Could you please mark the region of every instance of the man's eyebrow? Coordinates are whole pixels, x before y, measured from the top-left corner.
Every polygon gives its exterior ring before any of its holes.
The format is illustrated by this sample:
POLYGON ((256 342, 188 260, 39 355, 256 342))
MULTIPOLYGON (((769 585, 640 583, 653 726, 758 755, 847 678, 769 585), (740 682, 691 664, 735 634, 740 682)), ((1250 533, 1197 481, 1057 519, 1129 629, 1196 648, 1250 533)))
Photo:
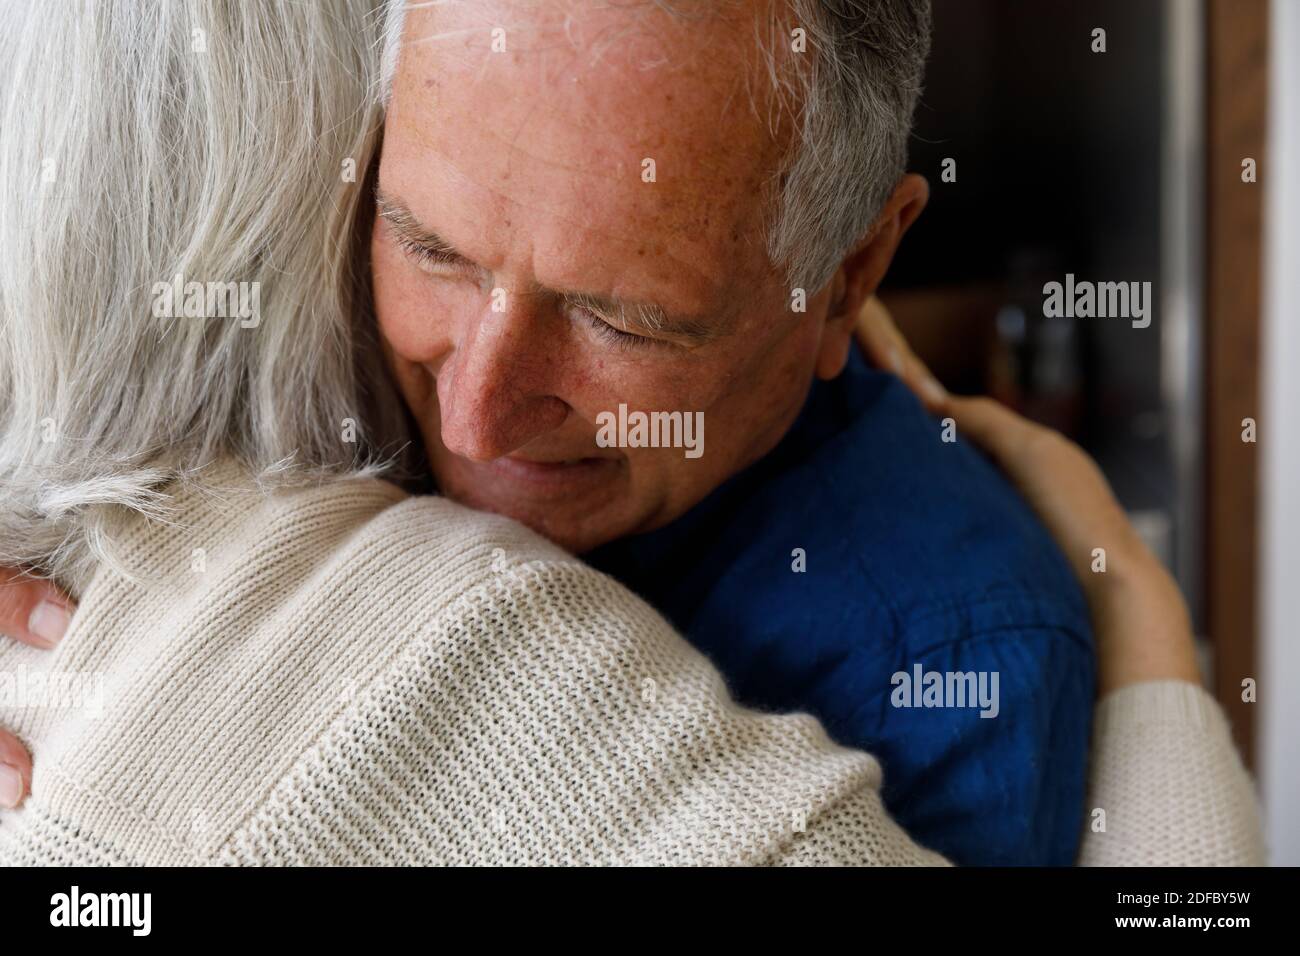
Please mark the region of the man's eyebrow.
POLYGON ((387 222, 404 239, 417 244, 441 256, 470 262, 470 260, 458 251, 439 235, 422 224, 404 203, 385 194, 377 188, 376 193, 376 209, 379 216, 387 222))
MULTIPOLYGON (((699 343, 710 341, 724 334, 728 329, 719 322, 669 316, 663 307, 655 303, 630 301, 591 293, 563 290, 551 290, 554 295, 571 305, 588 310, 614 327, 629 331, 640 331, 683 338, 699 343)), ((376 212, 404 239, 417 244, 442 257, 470 263, 470 259, 462 254, 435 232, 422 224, 404 203, 376 189, 376 212)))
POLYGON ((560 296, 568 303, 592 312, 611 325, 624 330, 638 330, 688 339, 700 343, 713 340, 727 331, 714 322, 706 322, 698 319, 671 317, 659 304, 628 301, 581 292, 559 292, 560 296))

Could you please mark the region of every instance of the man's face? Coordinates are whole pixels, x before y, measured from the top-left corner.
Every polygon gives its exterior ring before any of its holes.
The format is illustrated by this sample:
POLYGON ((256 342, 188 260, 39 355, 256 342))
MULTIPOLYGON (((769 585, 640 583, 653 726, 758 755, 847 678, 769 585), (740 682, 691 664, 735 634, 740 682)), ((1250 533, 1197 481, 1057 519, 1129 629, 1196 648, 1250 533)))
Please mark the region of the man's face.
POLYGON ((380 210, 371 243, 375 306, 391 369, 422 434, 442 492, 472 507, 512 516, 575 552, 668 523, 778 443, 803 404, 826 332, 828 290, 808 290, 807 312, 792 311, 791 291, 763 252, 764 181, 777 163, 778 140, 765 125, 770 101, 749 22, 678 20, 648 4, 593 10, 586 5, 477 2, 410 11, 386 126, 379 175, 380 210), (689 459, 682 448, 599 447, 599 417, 622 404, 630 411, 703 412, 703 455, 689 459), (620 302, 634 321, 639 303, 662 310, 663 331, 608 323, 599 313, 620 302))

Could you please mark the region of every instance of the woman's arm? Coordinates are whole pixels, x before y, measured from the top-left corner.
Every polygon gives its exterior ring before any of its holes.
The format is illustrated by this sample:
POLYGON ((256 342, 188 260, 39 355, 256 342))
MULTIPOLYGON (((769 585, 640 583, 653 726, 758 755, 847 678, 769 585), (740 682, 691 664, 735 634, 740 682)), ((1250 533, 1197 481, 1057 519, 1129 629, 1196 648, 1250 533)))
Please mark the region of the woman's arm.
POLYGON ((1035 424, 986 397, 953 397, 943 389, 909 347, 879 300, 871 299, 859 315, 858 339, 873 361, 898 373, 936 417, 953 419, 959 433, 981 448, 1008 476, 1048 528, 1071 565, 1087 597, 1098 642, 1099 695, 1145 680, 1174 679, 1200 684, 1187 608, 1175 583, 1130 524, 1095 462, 1079 447, 1054 430, 1035 424), (1105 550, 1105 572, 1093 572, 1097 548, 1105 550))
POLYGON ((959 432, 985 451, 1008 475, 1053 535, 1079 578, 1090 606, 1098 648, 1098 702, 1089 772, 1089 819, 1079 861, 1085 864, 1263 864, 1264 850, 1253 788, 1233 745, 1222 710, 1201 687, 1188 612, 1177 585, 1130 525, 1096 464, 1079 447, 1055 431, 1032 423, 988 398, 958 398, 947 393, 910 348, 879 301, 872 298, 859 316, 858 340, 875 363, 898 373, 934 415, 953 419, 959 432), (1105 548, 1107 571, 1093 573, 1094 551, 1105 548))
MULTIPOLYGON (((349 484, 309 496, 276 497, 223 518, 210 560, 223 574, 215 583, 171 559, 145 569, 162 580, 168 601, 140 601, 139 613, 165 614, 166 620, 135 620, 119 612, 122 589, 106 584, 86 594, 80 613, 98 622, 94 650, 110 657, 116 628, 124 651, 140 633, 165 635, 168 654, 232 643, 238 660, 291 656, 307 634, 286 638, 246 620, 249 606, 271 609, 265 627, 286 625, 276 607, 307 609, 329 628, 309 633, 332 668, 345 661, 329 642, 365 649, 349 637, 398 620, 415 629, 385 675, 359 683, 350 708, 320 731, 300 727, 313 741, 281 776, 247 781, 265 796, 214 857, 229 863, 582 862, 935 865, 946 861, 913 842, 881 805, 879 764, 868 755, 836 746, 811 716, 759 714, 736 706, 716 670, 634 594, 509 522, 426 498, 368 518, 357 511, 363 485, 349 484), (298 581, 263 572, 303 548, 305 527, 340 551, 316 553, 298 581), (432 595, 437 568, 451 568, 460 583, 432 595), (393 556, 383 562, 357 560, 357 553, 393 556)), ((1231 745, 1223 715, 1205 692, 1189 681, 1146 681, 1109 693, 1099 704, 1090 773, 1089 823, 1081 863, 1241 864, 1263 862, 1249 781, 1231 745)), ((230 676, 197 660, 175 662, 175 672, 202 684, 182 699, 222 702, 222 727, 262 708, 266 724, 297 728, 321 678, 314 669, 270 668, 287 690, 247 688, 248 701, 231 700, 230 676)), ((154 764, 140 751, 164 798, 168 774, 191 777, 186 768, 154 764)), ((197 765, 220 774, 194 791, 208 796, 230 786, 229 767, 197 765)), ((126 696, 136 701, 165 698, 157 687, 136 687, 126 696)), ((47 767, 52 779, 83 779, 82 769, 47 767)), ((117 775, 99 783, 134 792, 137 783, 117 775)), ((119 702, 108 699, 103 722, 113 726, 119 702)), ((113 740, 130 747, 129 726, 113 740)), ((156 737, 160 724, 140 715, 156 737)), ((220 820, 222 802, 205 812, 220 820)))
MULTIPOLYGON (((735 705, 715 668, 633 593, 575 560, 548 557, 524 536, 483 543, 508 555, 507 566, 442 611, 431 630, 414 640, 391 670, 358 695, 355 706, 308 750, 217 857, 233 864, 513 863, 791 865, 941 865, 947 861, 913 842, 881 804, 881 769, 873 757, 835 745, 811 716, 760 714, 735 705)), ((1205 692, 1187 681, 1140 682, 1109 694, 1098 706, 1089 809, 1081 860, 1084 864, 1233 865, 1263 862, 1248 781, 1232 747, 1221 711, 1205 692)), ((346 625, 359 610, 340 604, 330 617, 346 625)))

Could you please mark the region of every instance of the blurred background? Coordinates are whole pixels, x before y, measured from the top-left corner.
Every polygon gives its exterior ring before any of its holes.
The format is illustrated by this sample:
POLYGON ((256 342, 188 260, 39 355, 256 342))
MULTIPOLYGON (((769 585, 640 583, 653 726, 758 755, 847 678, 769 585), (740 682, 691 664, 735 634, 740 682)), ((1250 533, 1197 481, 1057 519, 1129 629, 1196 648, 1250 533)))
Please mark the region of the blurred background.
POLYGON ((934 42, 909 163, 931 182, 931 203, 904 243, 880 294, 913 344, 950 389, 987 393, 1069 434, 1096 456, 1137 528, 1178 579, 1191 607, 1206 675, 1259 782, 1273 863, 1300 865, 1300 696, 1300 489, 1300 437, 1290 410, 1300 406, 1300 331, 1295 320, 1300 291, 1300 37, 1300 0, 934 0, 934 42), (1155 297, 1150 327, 1138 328, 1125 318, 1045 317, 1043 285, 1067 275, 1094 282, 1150 282, 1155 297))

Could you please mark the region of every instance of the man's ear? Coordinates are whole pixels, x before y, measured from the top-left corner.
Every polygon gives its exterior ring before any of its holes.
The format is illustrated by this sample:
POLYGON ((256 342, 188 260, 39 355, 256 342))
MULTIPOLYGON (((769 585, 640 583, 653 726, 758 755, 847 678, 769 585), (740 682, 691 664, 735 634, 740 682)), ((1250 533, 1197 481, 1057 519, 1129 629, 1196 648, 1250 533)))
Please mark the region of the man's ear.
POLYGON ((845 364, 856 318, 866 300, 875 293, 889 266, 903 236, 925 207, 929 194, 928 183, 922 176, 908 173, 901 178, 876 221, 863 239, 844 260, 832 280, 832 293, 816 369, 817 376, 826 380, 836 377, 842 370, 845 364))

